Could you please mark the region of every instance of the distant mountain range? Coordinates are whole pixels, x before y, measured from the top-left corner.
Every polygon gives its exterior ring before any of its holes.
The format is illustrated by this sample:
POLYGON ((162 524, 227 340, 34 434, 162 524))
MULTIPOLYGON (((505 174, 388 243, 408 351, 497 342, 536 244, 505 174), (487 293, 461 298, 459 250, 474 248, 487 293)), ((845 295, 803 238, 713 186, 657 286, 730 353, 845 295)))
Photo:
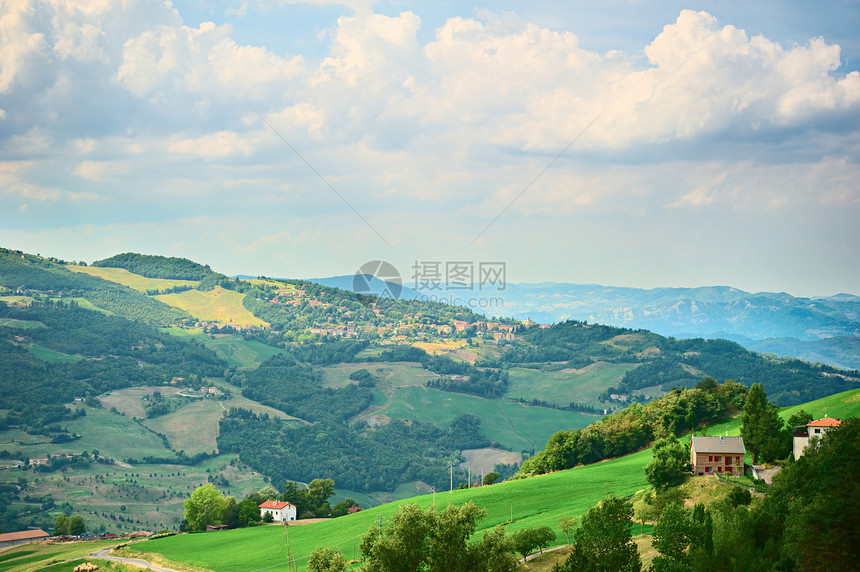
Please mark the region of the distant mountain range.
MULTIPOLYGON (((727 286, 646 289, 585 284, 557 283, 509 284, 504 291, 471 295, 502 297, 505 304, 497 310, 484 313, 550 323, 571 319, 637 329, 646 329, 662 335, 680 338, 725 338, 739 343, 752 350, 800 358, 851 369, 860 369, 860 296, 849 294, 809 298, 795 297, 785 293, 751 293, 727 286)), ((315 283, 353 291, 353 275, 311 279, 315 283)), ((421 298, 422 293, 404 286, 401 298, 421 298)), ((382 290, 382 281, 374 279, 375 289, 382 290)))

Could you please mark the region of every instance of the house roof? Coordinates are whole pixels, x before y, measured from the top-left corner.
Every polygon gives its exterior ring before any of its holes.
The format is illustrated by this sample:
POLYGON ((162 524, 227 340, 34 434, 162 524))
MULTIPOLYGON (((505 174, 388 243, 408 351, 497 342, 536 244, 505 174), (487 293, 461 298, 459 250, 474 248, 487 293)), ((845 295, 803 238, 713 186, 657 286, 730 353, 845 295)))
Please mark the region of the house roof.
POLYGON ((260 505, 259 504, 259 508, 264 509, 272 509, 281 510, 289 506, 295 506, 288 502, 284 502, 269 500, 260 505))
POLYGON ((745 454, 745 448, 742 437, 710 436, 693 436, 691 447, 698 453, 728 453, 745 454))
POLYGON ((841 425, 841 420, 832 418, 826 417, 821 419, 813 421, 807 424, 807 427, 835 427, 841 425))
POLYGON ((29 539, 46 538, 50 536, 49 534, 40 529, 36 530, 30 530, 8 533, 0 534, 0 542, 4 542, 29 539))

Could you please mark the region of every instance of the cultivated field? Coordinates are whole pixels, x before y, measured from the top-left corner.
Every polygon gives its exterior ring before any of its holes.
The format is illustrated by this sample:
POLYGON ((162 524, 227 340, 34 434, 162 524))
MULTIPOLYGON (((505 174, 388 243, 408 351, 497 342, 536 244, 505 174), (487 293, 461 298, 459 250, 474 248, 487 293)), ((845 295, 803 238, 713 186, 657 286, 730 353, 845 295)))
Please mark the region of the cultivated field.
POLYGON ((169 305, 183 309, 199 320, 208 322, 231 323, 246 326, 268 326, 269 324, 252 315, 242 304, 243 294, 216 286, 213 290, 206 292, 191 290, 184 292, 155 296, 161 301, 169 305))
POLYGON ((84 358, 76 355, 72 355, 56 351, 36 343, 33 343, 28 351, 36 357, 46 362, 53 363, 58 363, 75 362, 84 358))
POLYGON ((509 373, 509 388, 506 396, 512 398, 521 398, 526 400, 539 399, 548 400, 563 406, 573 402, 583 403, 602 410, 607 404, 599 402, 597 397, 608 388, 617 386, 626 372, 638 366, 634 364, 612 364, 604 362, 599 362, 579 370, 541 371, 533 369, 519 368, 512 368, 509 373))
POLYGON ((0 327, 8 327, 20 329, 44 329, 48 327, 40 321, 28 320, 23 320, 8 318, 0 318, 0 327))
POLYGON ((390 405, 378 412, 390 417, 415 420, 433 424, 442 429, 448 428, 455 417, 464 412, 474 413, 482 419, 482 427, 485 434, 493 436, 502 446, 517 451, 541 449, 553 433, 563 429, 584 427, 595 420, 596 416, 541 407, 532 407, 502 399, 486 399, 468 395, 452 393, 423 387, 407 387, 396 390, 390 405))

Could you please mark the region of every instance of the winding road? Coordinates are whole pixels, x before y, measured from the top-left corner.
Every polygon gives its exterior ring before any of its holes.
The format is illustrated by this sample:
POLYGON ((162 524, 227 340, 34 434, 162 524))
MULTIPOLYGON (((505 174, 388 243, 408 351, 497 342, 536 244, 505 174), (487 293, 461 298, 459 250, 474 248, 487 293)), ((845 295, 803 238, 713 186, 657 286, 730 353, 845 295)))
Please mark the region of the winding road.
POLYGON ((111 549, 108 548, 91 553, 89 557, 97 558, 130 564, 134 566, 159 572, 180 572, 175 570, 156 565, 142 559, 118 557, 109 555, 111 549))

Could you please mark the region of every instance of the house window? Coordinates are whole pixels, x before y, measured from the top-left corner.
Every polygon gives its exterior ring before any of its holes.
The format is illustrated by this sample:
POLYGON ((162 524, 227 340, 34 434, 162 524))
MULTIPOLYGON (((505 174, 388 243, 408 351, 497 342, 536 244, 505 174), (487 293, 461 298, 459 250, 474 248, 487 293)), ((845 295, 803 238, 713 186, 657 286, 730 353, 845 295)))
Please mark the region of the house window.
POLYGON ((820 434, 821 430, 819 428, 815 428, 814 431, 815 434, 820 434))
POLYGON ((718 472, 722 472, 723 467, 719 466, 721 467, 718 467, 718 472))
POLYGON ((707 472, 705 473, 712 472, 712 467, 708 466, 705 468, 705 472, 707 472))
POLYGON ((725 463, 727 465, 731 465, 732 457, 730 456, 726 456, 725 463))
POLYGON ((727 466, 726 468, 726 472, 728 473, 732 473, 733 471, 731 466, 727 466))
POLYGON ((721 456, 716 456, 716 462, 720 462, 721 460, 721 456))
POLYGON ((709 462, 713 462, 713 456, 709 456, 708 459, 709 462))

